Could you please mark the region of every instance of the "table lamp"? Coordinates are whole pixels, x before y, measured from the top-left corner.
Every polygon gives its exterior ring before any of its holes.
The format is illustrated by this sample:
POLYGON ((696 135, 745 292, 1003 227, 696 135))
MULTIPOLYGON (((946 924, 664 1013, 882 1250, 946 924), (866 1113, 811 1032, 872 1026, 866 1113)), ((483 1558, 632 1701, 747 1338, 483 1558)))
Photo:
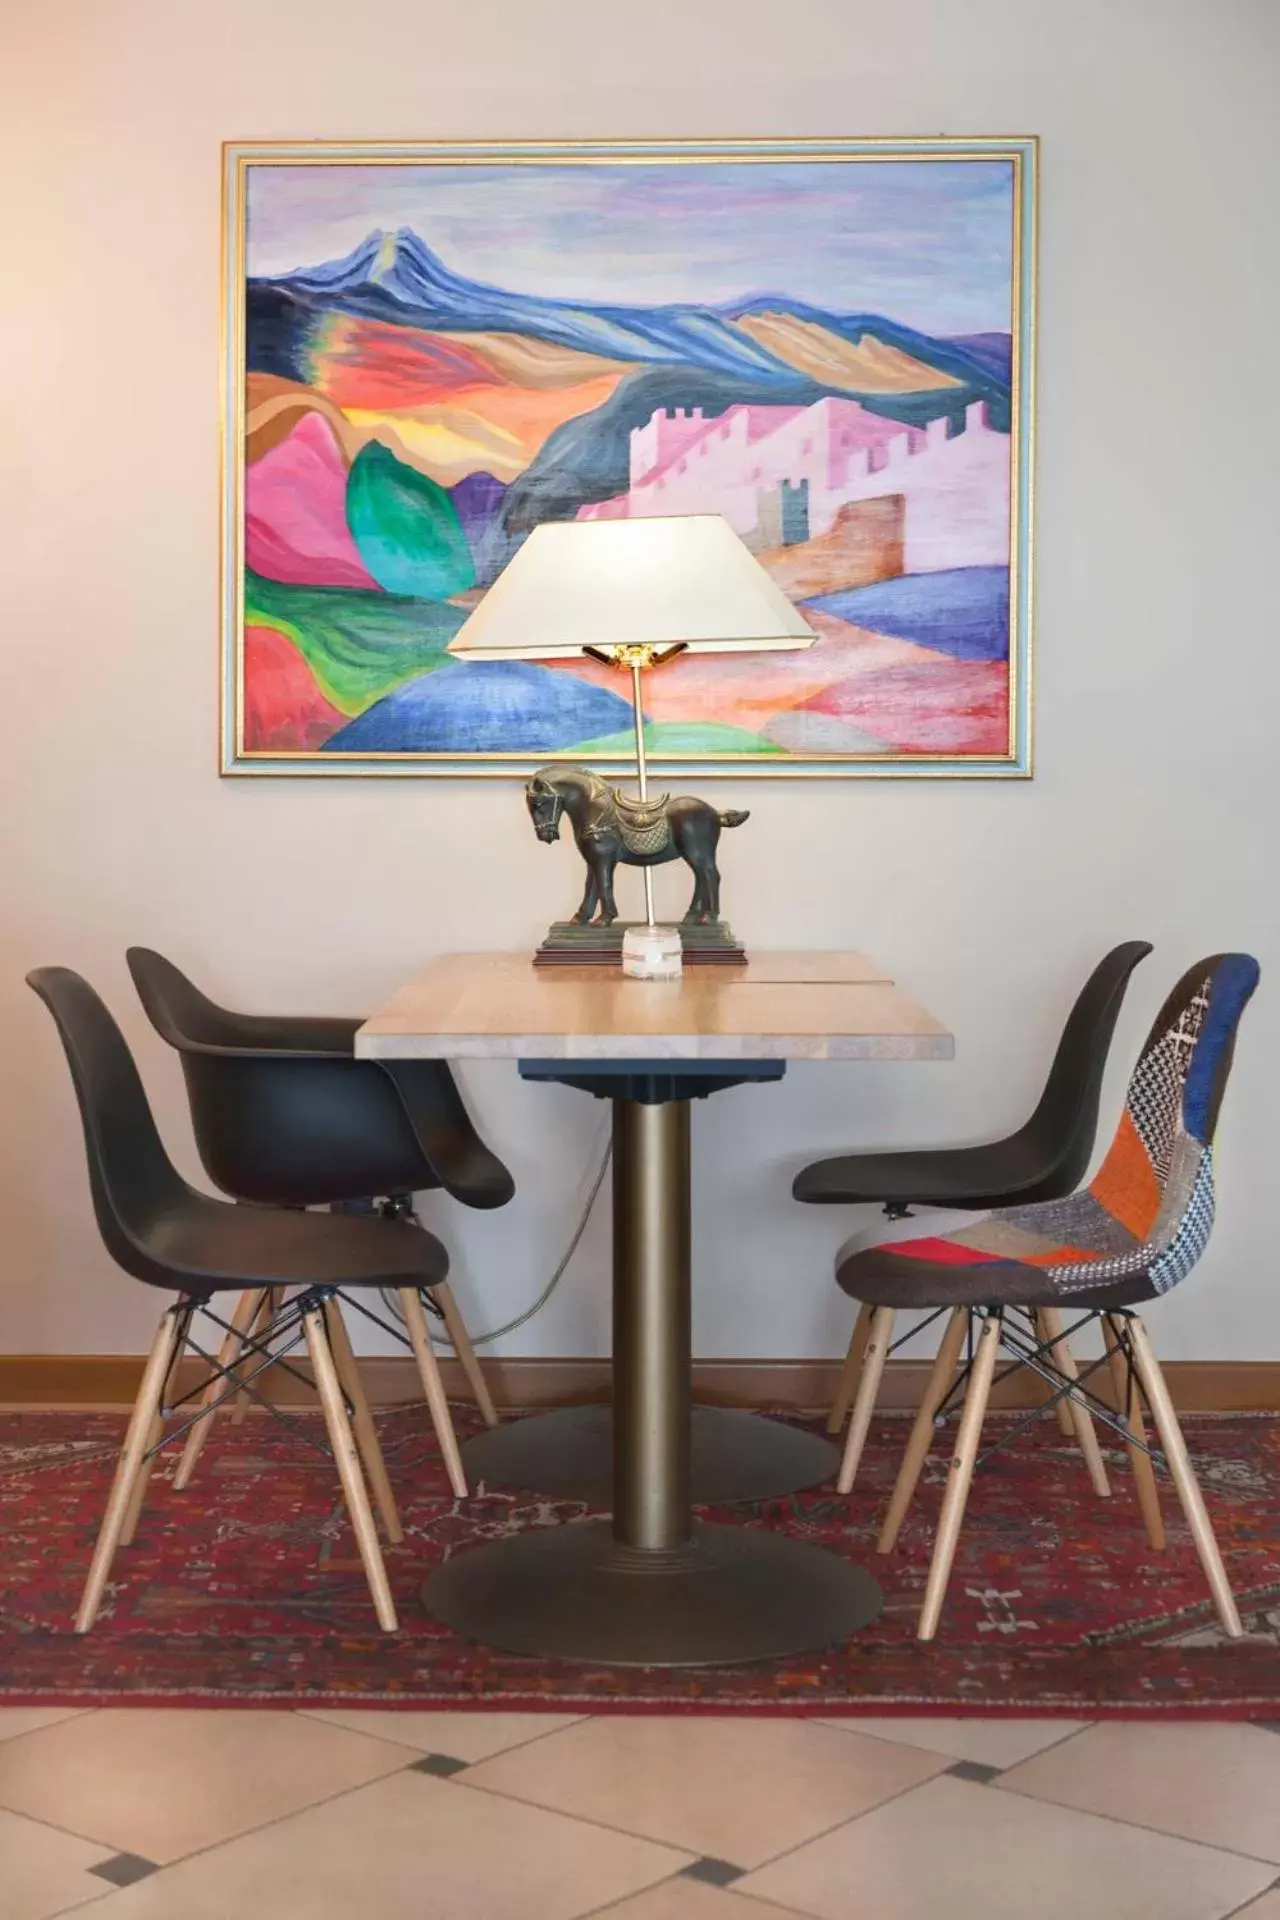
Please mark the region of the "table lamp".
POLYGON ((539 957, 596 960, 621 948, 628 972, 662 971, 659 952, 692 958, 742 957, 720 922, 714 848, 721 827, 744 820, 688 799, 649 801, 641 676, 679 653, 791 650, 812 646, 817 636, 720 514, 700 515, 544 522, 532 531, 449 645, 449 651, 466 660, 564 660, 587 656, 631 674, 639 803, 617 792, 589 771, 558 762, 537 773, 526 791, 540 838, 557 838, 562 811, 568 813, 589 870, 587 891, 574 923, 559 923, 539 957), (655 928, 651 868, 677 856, 688 860, 698 881, 681 942, 674 930, 655 928), (612 871, 618 861, 643 867, 646 927, 603 942, 599 931, 614 926, 612 871), (637 958, 643 948, 652 966, 637 958))

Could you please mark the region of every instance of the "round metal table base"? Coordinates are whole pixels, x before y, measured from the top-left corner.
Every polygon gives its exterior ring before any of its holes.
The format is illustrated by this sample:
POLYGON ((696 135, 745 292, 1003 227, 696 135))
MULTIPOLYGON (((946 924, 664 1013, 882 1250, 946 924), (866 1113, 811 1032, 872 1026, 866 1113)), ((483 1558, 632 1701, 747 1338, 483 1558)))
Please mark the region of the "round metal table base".
MULTIPOLYGON (((470 1486, 484 1483, 539 1492, 555 1498, 581 1500, 606 1511, 612 1504, 613 1409, 606 1404, 562 1409, 509 1421, 466 1442, 461 1450, 470 1486)), ((835 1479, 840 1451, 823 1438, 747 1412, 695 1406, 691 1426, 690 1498, 695 1505, 714 1506, 775 1498, 835 1479)))
POLYGON ((537 1529, 455 1555, 423 1587, 423 1601, 432 1615, 471 1640, 521 1655, 616 1665, 672 1667, 745 1663, 791 1656, 840 1642, 878 1616, 883 1596, 870 1576, 817 1546, 753 1529, 698 1525, 688 1545, 674 1552, 635 1552, 617 1545, 608 1522, 590 1522, 537 1529))

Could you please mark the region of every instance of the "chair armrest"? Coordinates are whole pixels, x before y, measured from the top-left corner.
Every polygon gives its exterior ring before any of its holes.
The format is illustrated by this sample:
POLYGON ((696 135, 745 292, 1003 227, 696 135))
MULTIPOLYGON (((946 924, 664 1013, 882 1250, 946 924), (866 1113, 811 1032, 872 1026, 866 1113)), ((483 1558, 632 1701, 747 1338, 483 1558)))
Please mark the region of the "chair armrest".
POLYGON ((363 1022, 356 1018, 235 1014, 233 1030, 222 1043, 205 1046, 185 1038, 177 1043, 188 1050, 233 1053, 273 1052, 304 1055, 314 1058, 350 1059, 354 1057, 354 1038, 363 1022))
POLYGON ((432 1060, 378 1062, 395 1087, 424 1156, 446 1192, 465 1205, 485 1210, 503 1206, 514 1196, 515 1186, 509 1171, 478 1136, 447 1062, 432 1060))

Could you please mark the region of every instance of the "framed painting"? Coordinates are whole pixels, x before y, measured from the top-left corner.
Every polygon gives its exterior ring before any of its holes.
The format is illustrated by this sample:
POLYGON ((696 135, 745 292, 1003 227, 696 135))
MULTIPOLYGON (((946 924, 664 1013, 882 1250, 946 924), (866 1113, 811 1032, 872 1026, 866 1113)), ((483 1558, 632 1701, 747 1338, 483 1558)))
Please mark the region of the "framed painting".
POLYGON ((224 252, 223 771, 238 774, 521 774, 557 756, 607 767, 632 759, 631 709, 608 670, 593 663, 462 662, 448 645, 532 527, 550 518, 719 512, 819 633, 807 652, 678 659, 646 680, 646 739, 658 774, 1025 775, 1030 771, 1030 571, 1036 156, 1034 139, 939 139, 570 144, 252 144, 225 149, 224 252))

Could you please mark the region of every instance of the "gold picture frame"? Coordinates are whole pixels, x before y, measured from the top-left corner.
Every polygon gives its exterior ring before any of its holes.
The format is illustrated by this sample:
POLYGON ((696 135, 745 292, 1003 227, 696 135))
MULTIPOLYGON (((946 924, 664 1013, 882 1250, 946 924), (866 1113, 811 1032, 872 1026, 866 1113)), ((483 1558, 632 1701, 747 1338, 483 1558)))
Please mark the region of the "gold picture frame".
POLYGON ((723 511, 820 631, 809 652, 724 663, 677 662, 656 677, 661 710, 648 714, 651 765, 658 777, 1028 777, 1032 758, 1032 587, 1037 141, 1026 137, 592 142, 228 142, 223 173, 222 636, 221 771, 236 776, 520 777, 557 757, 623 770, 634 752, 623 702, 597 669, 506 663, 483 670, 446 654, 448 638, 531 524, 570 513, 723 511))

